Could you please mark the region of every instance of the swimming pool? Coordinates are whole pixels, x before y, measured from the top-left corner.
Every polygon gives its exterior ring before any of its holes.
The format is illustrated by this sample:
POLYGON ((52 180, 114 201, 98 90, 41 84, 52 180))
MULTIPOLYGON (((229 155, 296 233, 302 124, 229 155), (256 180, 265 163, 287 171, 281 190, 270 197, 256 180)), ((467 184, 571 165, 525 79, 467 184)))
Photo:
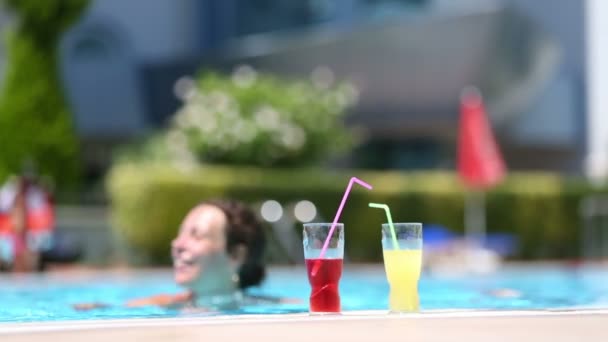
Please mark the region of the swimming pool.
MULTIPOLYGON (((0 296, 2 300, 0 307, 0 322, 13 322, 160 317, 173 317, 189 314, 153 307, 130 309, 121 308, 119 304, 129 299, 161 293, 171 293, 180 290, 172 283, 170 271, 75 272, 14 276, 0 275, 0 296), (81 302, 103 302, 117 306, 86 312, 74 311, 70 304, 81 302)), ((595 308, 608 308, 608 267, 590 267, 536 266, 510 266, 492 275, 443 277, 424 275, 420 282, 421 310, 448 309, 511 310, 532 309, 595 308), (497 295, 497 290, 509 289, 514 291, 502 291, 503 296, 497 295)), ((386 310, 388 286, 381 266, 368 267, 345 265, 341 288, 343 310, 386 310)), ((300 267, 290 268, 271 268, 264 286, 253 289, 252 293, 297 298, 303 299, 302 303, 246 307, 228 314, 262 314, 307 312, 308 285, 304 269, 300 267)))

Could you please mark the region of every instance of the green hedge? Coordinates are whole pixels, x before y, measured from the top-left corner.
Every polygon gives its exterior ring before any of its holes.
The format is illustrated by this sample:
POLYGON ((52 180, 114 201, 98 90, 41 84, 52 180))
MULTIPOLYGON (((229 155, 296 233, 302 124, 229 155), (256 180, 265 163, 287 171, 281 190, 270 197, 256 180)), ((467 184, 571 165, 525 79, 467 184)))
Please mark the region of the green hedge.
MULTIPOLYGON (((337 171, 216 167, 204 167, 188 171, 182 171, 159 165, 123 164, 113 168, 109 174, 108 183, 115 229, 129 245, 158 262, 168 261, 169 243, 175 235, 181 220, 188 210, 203 199, 213 197, 231 197, 253 202, 269 199, 285 202, 306 199, 315 203, 325 218, 331 222, 349 178, 355 175, 373 185, 375 190, 369 191, 355 185, 340 220, 345 223, 347 236, 346 251, 352 261, 381 261, 381 249, 379 241, 379 225, 386 220, 382 211, 368 208, 367 203, 371 201, 385 203, 391 207, 395 221, 414 221, 442 224, 458 232, 463 232, 463 190, 453 173, 445 172, 406 173, 400 172, 374 172, 354 170, 337 171)), ((591 191, 584 183, 560 178, 556 174, 512 174, 505 183, 488 194, 487 212, 488 232, 512 232, 519 238, 519 258, 531 259, 576 257, 579 252, 579 228, 578 203, 583 196, 591 191)))

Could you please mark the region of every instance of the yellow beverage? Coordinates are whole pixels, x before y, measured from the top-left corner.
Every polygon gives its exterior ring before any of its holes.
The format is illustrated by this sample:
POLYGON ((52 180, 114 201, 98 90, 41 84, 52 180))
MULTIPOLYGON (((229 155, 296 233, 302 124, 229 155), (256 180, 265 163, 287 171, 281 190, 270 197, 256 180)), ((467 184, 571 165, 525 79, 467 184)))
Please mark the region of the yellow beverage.
POLYGON ((384 250, 383 253, 385 269, 390 287, 389 305, 391 311, 399 312, 410 311, 418 311, 419 307, 418 288, 418 283, 421 271, 422 257, 422 250, 403 249, 405 250, 384 250))

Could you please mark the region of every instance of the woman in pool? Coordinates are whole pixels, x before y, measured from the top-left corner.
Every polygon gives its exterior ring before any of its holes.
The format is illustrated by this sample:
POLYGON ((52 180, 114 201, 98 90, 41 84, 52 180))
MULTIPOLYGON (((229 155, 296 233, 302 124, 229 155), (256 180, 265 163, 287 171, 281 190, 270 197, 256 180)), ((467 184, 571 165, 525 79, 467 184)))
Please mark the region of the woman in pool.
MULTIPOLYGON (((189 212, 182 223, 177 236, 171 243, 173 263, 174 279, 176 283, 184 287, 187 291, 174 295, 161 295, 129 301, 126 305, 132 307, 154 305, 168 307, 196 307, 215 310, 235 309, 244 301, 264 301, 281 302, 277 299, 244 296, 242 290, 261 283, 265 275, 263 256, 266 244, 262 226, 252 211, 242 203, 235 201, 208 201, 200 204, 189 212)), ((89 309, 104 306, 97 304, 75 305, 76 309, 89 309)))

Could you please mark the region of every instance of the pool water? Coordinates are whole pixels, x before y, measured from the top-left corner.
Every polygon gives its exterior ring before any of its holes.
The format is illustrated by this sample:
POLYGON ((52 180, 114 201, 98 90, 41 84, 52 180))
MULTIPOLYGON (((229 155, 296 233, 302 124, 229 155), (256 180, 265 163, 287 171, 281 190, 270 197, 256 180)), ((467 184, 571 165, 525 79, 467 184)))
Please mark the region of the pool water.
MULTIPOLYGON (((119 306, 126 300, 162 293, 174 293, 180 290, 172 282, 170 270, 162 271, 136 271, 92 273, 78 273, 17 276, 0 275, 0 322, 11 322, 158 317, 176 317, 190 314, 156 307, 129 309, 119 306), (102 302, 112 305, 108 308, 83 312, 72 309, 71 304, 84 302, 102 302)), ((467 309, 500 310, 582 308, 608 308, 608 268, 595 267, 527 266, 523 267, 508 267, 492 275, 478 276, 440 276, 423 275, 419 285, 421 310, 446 309, 467 309)), ((382 266, 375 267, 345 266, 340 286, 343 310, 386 310, 388 287, 382 266)), ((289 268, 271 268, 263 286, 253 289, 251 293, 302 299, 299 303, 258 306, 247 306, 230 314, 270 314, 300 312, 308 312, 307 300, 309 291, 305 270, 301 267, 289 268)))

